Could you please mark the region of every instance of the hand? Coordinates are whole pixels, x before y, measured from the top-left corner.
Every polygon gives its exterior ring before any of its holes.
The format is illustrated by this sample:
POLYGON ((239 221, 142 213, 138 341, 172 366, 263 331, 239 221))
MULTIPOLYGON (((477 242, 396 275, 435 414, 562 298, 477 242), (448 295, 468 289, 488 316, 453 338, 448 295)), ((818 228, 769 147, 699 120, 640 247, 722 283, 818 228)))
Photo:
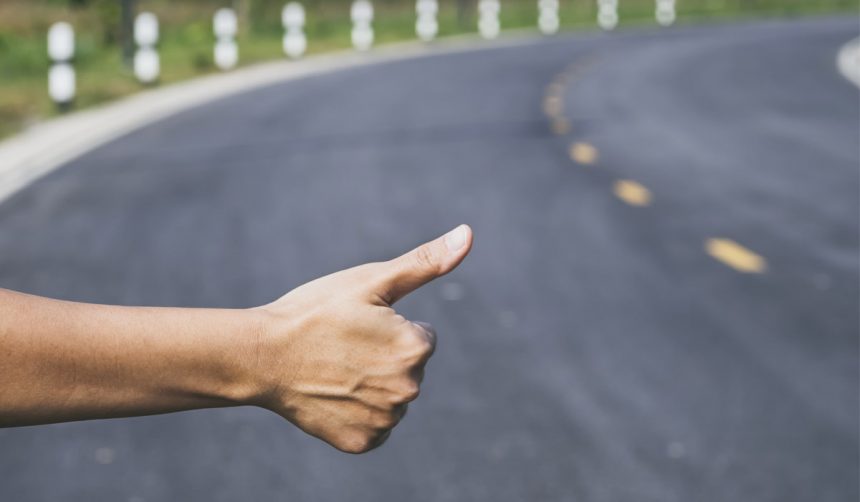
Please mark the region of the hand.
POLYGON ((453 270, 465 257, 471 248, 472 234, 469 226, 464 225, 389 262, 366 264, 323 277, 297 288, 273 303, 259 308, 268 317, 259 340, 257 373, 264 378, 260 404, 285 417, 306 432, 345 452, 362 453, 381 445, 406 411, 407 403, 417 398, 425 364, 435 350, 436 334, 429 324, 411 322, 398 314, 390 307, 399 299, 428 282, 453 270))

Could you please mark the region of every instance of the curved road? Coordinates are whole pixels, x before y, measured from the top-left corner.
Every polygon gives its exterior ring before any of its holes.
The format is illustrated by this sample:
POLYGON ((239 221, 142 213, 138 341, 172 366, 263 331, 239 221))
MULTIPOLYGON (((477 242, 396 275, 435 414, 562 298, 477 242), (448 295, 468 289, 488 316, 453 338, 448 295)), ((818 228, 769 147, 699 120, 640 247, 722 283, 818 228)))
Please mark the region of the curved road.
POLYGON ((92 151, 0 205, 0 286, 86 302, 241 307, 266 302, 310 278, 362 262, 388 258, 463 221, 475 228, 476 249, 459 270, 408 298, 399 308, 409 317, 433 321, 441 336, 421 397, 384 447, 362 457, 341 454, 267 412, 250 408, 201 411, 155 417, 0 430, 0 500, 107 500, 594 501, 856 501, 858 497, 858 213, 859 93, 835 69, 835 52, 857 33, 856 19, 844 18, 570 36, 353 69, 253 91, 177 115, 92 151))

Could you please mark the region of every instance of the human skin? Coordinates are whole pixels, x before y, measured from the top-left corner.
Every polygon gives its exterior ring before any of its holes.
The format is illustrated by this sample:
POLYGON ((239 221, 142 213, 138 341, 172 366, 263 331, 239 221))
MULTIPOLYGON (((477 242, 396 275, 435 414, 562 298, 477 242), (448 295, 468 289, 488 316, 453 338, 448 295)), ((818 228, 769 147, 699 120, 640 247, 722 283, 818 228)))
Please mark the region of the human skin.
POLYGON ((60 301, 0 289, 0 427, 32 425, 81 420, 157 414, 202 408, 254 405, 274 411, 306 432, 345 452, 361 453, 381 445, 406 412, 407 404, 418 396, 425 365, 435 349, 436 334, 429 324, 412 322, 397 314, 391 306, 405 295, 454 269, 471 250, 472 231, 464 225, 393 260, 358 266, 314 280, 295 289, 270 304, 250 309, 199 309, 109 306, 60 301))

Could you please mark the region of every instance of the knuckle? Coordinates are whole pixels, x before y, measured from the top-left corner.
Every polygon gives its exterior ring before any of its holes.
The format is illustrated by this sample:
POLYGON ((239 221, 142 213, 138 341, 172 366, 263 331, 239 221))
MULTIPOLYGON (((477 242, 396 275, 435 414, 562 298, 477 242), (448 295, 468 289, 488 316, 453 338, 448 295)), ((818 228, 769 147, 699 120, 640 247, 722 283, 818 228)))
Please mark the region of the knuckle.
POLYGON ((415 345, 421 338, 417 331, 407 322, 405 322, 403 327, 400 330, 400 337, 406 347, 411 347, 415 345))
POLYGON ((420 351, 421 350, 422 355, 429 355, 434 352, 435 346, 431 341, 426 338, 422 340, 420 351))
POLYGON ((410 368, 421 366, 433 355, 434 347, 428 340, 416 340, 412 345, 406 354, 406 358, 407 366, 410 368))
POLYGON ((407 403, 413 401, 419 397, 420 393, 420 387, 415 381, 410 381, 410 383, 406 384, 403 388, 399 393, 399 397, 403 403, 407 403))
POLYGON ((416 329, 410 329, 404 337, 403 337, 407 353, 407 358, 413 357, 422 358, 433 351, 434 345, 426 334, 416 329))
POLYGON ((338 449, 347 453, 356 454, 364 453, 373 449, 373 443, 372 439, 369 435, 362 433, 352 433, 344 435, 334 446, 338 449))
POLYGON ((397 421, 394 416, 390 413, 380 413, 373 421, 373 427, 378 430, 389 430, 397 425, 397 421))

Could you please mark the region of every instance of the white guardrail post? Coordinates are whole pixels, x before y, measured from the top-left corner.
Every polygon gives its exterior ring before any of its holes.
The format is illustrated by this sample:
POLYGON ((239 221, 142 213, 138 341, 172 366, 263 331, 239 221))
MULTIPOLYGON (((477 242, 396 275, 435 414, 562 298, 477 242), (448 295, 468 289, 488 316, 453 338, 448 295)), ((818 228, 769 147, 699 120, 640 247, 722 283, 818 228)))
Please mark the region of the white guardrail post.
POLYGON ((438 23, 437 19, 438 7, 438 0, 417 0, 416 5, 416 34, 421 41, 428 42, 434 39, 438 32, 438 23))
POLYGON ((499 17, 501 5, 498 0, 479 0, 478 7, 479 14, 478 25, 479 32, 482 37, 489 40, 497 37, 501 29, 499 17))
POLYGON ((598 0, 598 11, 597 22, 600 27, 605 30, 612 30, 617 26, 619 19, 617 8, 618 6, 618 0, 598 0))
POLYGON ((304 7, 299 2, 288 2, 282 10, 282 23, 285 30, 285 34, 283 40, 283 49, 286 55, 294 59, 302 56, 305 52, 307 48, 307 39, 303 30, 306 19, 304 7))
POLYGON ((675 0, 656 0, 656 5, 655 16, 658 23, 664 27, 672 25, 676 19, 675 0))
POLYGON ((351 36, 352 43, 355 49, 361 51, 367 51, 372 47, 374 39, 374 34, 372 26, 372 22, 374 14, 373 7, 369 0, 356 0, 352 3, 350 12, 353 25, 351 36))
POLYGON ((156 46, 159 36, 159 26, 157 18, 153 13, 147 12, 143 12, 136 17, 134 23, 134 39, 137 46, 133 61, 134 72, 138 80, 144 84, 152 84, 158 80, 160 73, 160 61, 156 46))
POLYGON ((538 8, 539 12, 538 21, 538 26, 541 32, 546 35, 555 34, 558 30, 560 25, 559 14, 559 0, 538 0, 538 8))
POLYGON ((214 58, 216 66, 222 70, 228 70, 233 68, 237 65, 239 56, 238 47, 235 41, 235 37, 238 31, 238 21, 235 12, 229 8, 222 8, 217 10, 213 18, 213 29, 217 40, 214 49, 214 58))
POLYGON ((76 78, 74 69, 71 63, 74 56, 75 48, 74 30, 68 22, 57 22, 51 26, 48 32, 48 54, 52 62, 48 76, 48 91, 51 98, 61 110, 68 108, 74 99, 76 92, 76 78))

